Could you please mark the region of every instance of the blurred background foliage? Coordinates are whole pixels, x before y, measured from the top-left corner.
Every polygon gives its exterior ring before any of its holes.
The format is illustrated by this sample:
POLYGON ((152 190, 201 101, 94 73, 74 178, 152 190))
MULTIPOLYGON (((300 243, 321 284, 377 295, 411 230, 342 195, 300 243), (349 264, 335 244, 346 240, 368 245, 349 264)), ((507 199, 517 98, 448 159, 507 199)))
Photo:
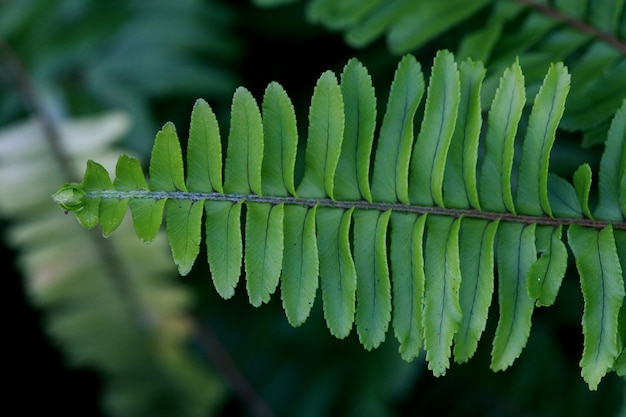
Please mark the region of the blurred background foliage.
MULTIPOLYGON (((418 415, 473 416, 626 416, 626 384, 611 372, 595 392, 590 392, 580 376, 582 298, 575 272, 566 278, 555 306, 537 310, 528 345, 513 367, 502 374, 489 371, 490 344, 482 341, 476 356, 468 364, 454 365, 445 377, 436 379, 427 372, 422 361, 402 362, 393 336, 374 352, 365 352, 353 334, 341 342, 328 334, 318 300, 307 323, 295 329, 288 326, 278 297, 260 308, 250 307, 243 287, 231 301, 220 300, 212 286, 207 265, 198 261, 189 277, 177 277, 162 237, 149 246, 142 245, 127 226, 106 240, 79 227, 73 218, 63 216, 48 198, 61 182, 71 180, 90 158, 109 166, 122 151, 147 161, 156 130, 172 119, 184 139, 193 102, 203 96, 213 107, 226 130, 231 96, 237 85, 246 85, 258 99, 269 81, 280 81, 294 101, 300 129, 305 137, 308 106, 317 77, 327 68, 338 72, 353 55, 367 66, 375 83, 381 117, 393 72, 401 53, 412 52, 427 70, 437 49, 449 48, 461 59, 469 56, 486 61, 492 81, 518 55, 529 84, 529 103, 550 61, 564 59, 573 75, 570 109, 553 151, 552 169, 568 179, 582 161, 597 167, 608 120, 626 94, 626 51, 626 15, 624 2, 555 1, 542 3, 614 38, 618 46, 548 15, 520 0, 481 1, 468 8, 456 1, 254 0, 221 1, 215 0, 0 0, 0 212, 9 330, 5 337, 11 371, 4 406, 25 415, 60 413, 66 416, 270 416, 407 416, 418 415), (449 14, 424 26, 415 21, 443 11, 449 14)), ((493 306, 484 341, 492 339, 498 308, 493 306)))

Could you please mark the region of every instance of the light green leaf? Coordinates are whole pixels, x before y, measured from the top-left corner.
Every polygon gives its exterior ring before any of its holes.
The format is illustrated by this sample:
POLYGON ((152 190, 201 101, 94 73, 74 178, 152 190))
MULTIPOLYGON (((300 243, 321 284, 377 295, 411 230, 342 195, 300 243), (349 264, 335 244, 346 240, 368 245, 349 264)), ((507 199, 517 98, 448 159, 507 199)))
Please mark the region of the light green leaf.
POLYGON ((622 269, 619 262, 612 226, 608 226, 600 231, 586 228, 576 225, 571 225, 568 230, 568 243, 573 252, 580 277, 584 303, 583 317, 582 321, 584 340, 584 347, 581 362, 582 376, 592 390, 596 390, 601 378, 612 368, 619 353, 618 346, 618 315, 625 295, 622 269))
MULTIPOLYGON (((107 190, 109 190, 113 188, 109 175, 105 168, 101 165, 93 161, 89 160, 87 163, 87 167, 82 185, 85 192, 107 190)), ((84 206, 81 210, 76 212, 77 219, 84 228, 90 229, 96 226, 100 219, 99 209, 100 207, 100 198, 87 198, 85 202, 84 206)))
POLYGON ((531 326, 531 318, 534 308, 534 302, 527 294, 526 281, 530 267, 536 261, 535 232, 535 225, 502 222, 499 227, 497 249, 498 281, 498 295, 500 314, 493 343, 491 369, 495 371, 503 370, 509 367, 520 354, 527 342, 531 326))
POLYGON ((137 159, 122 154, 118 159, 116 167, 116 177, 114 183, 113 182, 115 190, 124 191, 149 190, 142 170, 141 165, 137 159))
POLYGON ((454 132, 460 98, 460 84, 459 73, 452 53, 444 50, 438 52, 435 58, 429 83, 424 116, 412 155, 409 180, 411 185, 410 201, 419 205, 431 205, 436 204, 444 208, 443 193, 443 181, 448 149, 454 132))
POLYGON ((553 214, 562 218, 583 218, 584 216, 582 207, 579 200, 574 186, 564 179, 553 173, 549 173, 548 178, 548 196, 553 214))
POLYGON ((386 241, 388 224, 391 212, 390 210, 383 212, 359 210, 354 215, 354 259, 358 278, 357 289, 356 326, 360 341, 367 350, 371 350, 379 346, 384 340, 391 316, 391 293, 386 241))
POLYGON ((345 338, 349 334, 353 324, 355 315, 355 303, 357 279, 355 266, 352 256, 349 239, 353 208, 346 211, 334 208, 320 207, 317 211, 317 220, 320 278, 324 312, 324 316, 331 334, 338 338, 345 338))
POLYGON ((262 182, 263 192, 269 195, 281 196, 296 195, 294 181, 294 170, 296 159, 298 136, 294 106, 282 86, 275 82, 271 82, 267 87, 264 94, 262 106, 263 133, 264 139, 264 154, 262 168, 262 182))
POLYGON ((580 166, 574 173, 573 177, 573 181, 576 192, 584 214, 588 218, 593 219, 589 206, 589 197, 592 179, 592 174, 590 166, 586 163, 580 166))
POLYGON ((175 127, 172 122, 167 122, 157 134, 152 151, 149 170, 150 180, 150 190, 155 191, 187 191, 184 179, 182 153, 175 127))
POLYGON ((605 149, 600 164, 598 181, 599 193, 599 197, 597 209, 594 214, 595 218, 617 221, 623 221, 626 214, 626 206, 622 200, 622 210, 620 210, 620 197, 623 199, 626 194, 625 188, 626 166, 626 98, 615 115, 611 124, 605 144, 605 149))
POLYGON ((176 200, 168 199, 165 208, 166 216, 166 230, 174 261, 178 267, 180 275, 186 275, 191 269, 200 249, 201 229, 203 205, 202 201, 193 202, 190 200, 176 200))
POLYGON ((457 363, 467 362, 474 354, 477 348, 478 342, 485 328, 494 290, 494 240, 499 223, 467 218, 462 221, 460 232, 460 266, 462 279, 459 292, 459 302, 463 316, 459 330, 454 336, 454 358, 457 363))
POLYGON ((477 186, 476 170, 477 166, 479 138, 482 122, 480 96, 481 84, 486 72, 482 63, 469 60, 460 64, 460 101, 456 125, 449 149, 444 180, 444 200, 447 206, 458 208, 472 208, 480 209, 477 186))
POLYGON ((302 325, 309 315, 314 302, 318 286, 319 266, 319 261, 315 222, 317 206, 310 209, 299 206, 286 206, 284 217, 284 249, 281 285, 281 290, 283 305, 289 323, 295 327, 302 325))
POLYGON ((523 145, 517 185, 516 206, 520 213, 536 216, 547 215, 552 216, 552 212, 548 198, 548 170, 550 155, 559 121, 563 114, 566 99, 570 86, 570 76, 563 64, 552 64, 534 101, 523 145))
POLYGON ((307 144, 305 156, 305 167, 304 176, 297 190, 298 196, 310 198, 320 198, 329 197, 334 200, 334 187, 335 173, 340 155, 345 121, 343 99, 337 79, 333 72, 327 70, 319 79, 313 93, 309 115, 309 126, 307 144))
POLYGON ((230 127, 225 167, 225 176, 224 191, 228 193, 234 193, 247 194, 252 193, 262 195, 261 178, 263 151, 263 129, 260 111, 254 98, 250 92, 242 86, 235 91, 232 101, 230 127))
POLYGON ((425 256, 425 293, 423 319, 424 333, 424 344, 429 368, 435 376, 443 376, 450 365, 451 347, 455 333, 459 330, 462 318, 462 313, 459 301, 459 291, 461 280, 461 275, 459 253, 459 231, 461 223, 461 219, 433 215, 428 217, 425 256))
POLYGON ((207 102, 202 99, 197 99, 192 111, 187 150, 187 179, 186 184, 190 192, 223 192, 222 179, 222 148, 218 123, 215 115, 207 102))
POLYGON ((529 271, 527 279, 527 288, 529 297, 535 301, 537 307, 545 306, 549 306, 554 303, 566 271, 567 263, 567 250, 562 240, 562 226, 555 227, 545 226, 538 226, 536 229, 536 248, 540 255, 539 259, 532 265, 529 271))
POLYGON ((272 205, 265 203, 255 203, 247 202, 246 206, 245 243, 245 253, 244 258, 248 296, 251 304, 256 307, 268 302, 278 286, 283 259, 283 234, 284 204, 272 205))
POLYGON ((412 55, 407 55, 402 58, 396 70, 379 136, 375 158, 372 182, 372 193, 374 200, 384 202, 399 202, 409 205, 408 183, 410 155, 413 143, 414 115, 423 95, 424 87, 424 80, 420 65, 412 55))
MULTIPOLYGON (((119 226, 123 221, 128 205, 128 199, 115 199, 101 199, 99 210, 100 222, 102 229, 103 236, 106 237, 110 236, 119 226)), ((119 177, 121 169, 122 177, 125 173, 125 159, 119 157, 116 167, 116 177, 119 177)), ((108 187, 109 190, 117 188, 118 180, 116 179, 114 184, 111 183, 108 174, 103 179, 103 186, 108 187)))
MULTIPOLYGON (((157 200, 153 198, 130 198, 129 203, 135 230, 138 237, 145 243, 151 242, 156 236, 160 228, 163 218, 163 213, 166 199, 157 200)), ((149 190, 139 161, 125 155, 121 155, 117 162, 116 173, 116 178, 114 182, 114 188, 119 191, 132 191, 149 190)))
POLYGON ((207 257, 213 282, 218 294, 225 299, 232 297, 241 273, 242 251, 241 220, 241 211, 242 203, 233 203, 226 201, 206 201, 204 205, 206 214, 205 224, 206 228, 207 257))
POLYGON ((371 78, 365 67, 357 59, 351 59, 345 67, 341 75, 341 90, 344 102, 345 118, 345 127, 342 148, 335 176, 335 197, 340 200, 359 200, 363 198, 371 202, 372 198, 369 179, 370 161, 376 123, 376 99, 371 78))
POLYGON ((525 95, 524 80, 519 63, 516 61, 511 67, 506 69, 504 73, 489 112, 488 125, 485 141, 485 154, 480 175, 480 199, 482 209, 490 211, 515 213, 511 187, 511 176, 513 164, 515 136, 525 103, 525 95))
POLYGON ((423 239, 427 215, 418 216, 414 214, 393 212, 391 216, 390 255, 390 261, 393 297, 393 326, 395 335, 400 344, 399 350, 403 359, 410 361, 419 355, 423 342, 423 306, 425 275, 424 270, 423 245, 423 239))

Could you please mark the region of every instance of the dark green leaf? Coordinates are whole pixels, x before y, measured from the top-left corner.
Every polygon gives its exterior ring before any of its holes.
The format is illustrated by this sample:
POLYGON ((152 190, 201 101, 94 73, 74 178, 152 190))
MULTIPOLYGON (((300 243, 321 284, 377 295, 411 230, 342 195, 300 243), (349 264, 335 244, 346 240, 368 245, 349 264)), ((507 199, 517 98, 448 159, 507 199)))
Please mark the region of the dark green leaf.
POLYGON ((203 201, 193 202, 190 200, 173 200, 171 199, 167 201, 165 209, 166 215, 166 229, 174 261, 178 267, 180 275, 186 275, 191 269, 199 252, 199 248, 201 236, 200 232, 202 219, 203 205, 203 201))
POLYGON ((429 216, 427 220, 427 231, 425 251, 425 288, 424 311, 424 344, 429 368, 435 376, 445 375, 450 363, 451 350, 454 334, 459 330, 462 318, 462 313, 459 301, 459 291, 461 280, 461 275, 459 253, 459 231, 462 220, 441 216, 429 216))
POLYGON ((519 62, 515 62, 512 66, 505 71, 500 81, 500 85, 497 91, 489 112, 488 127, 485 142, 485 154, 480 175, 480 194, 481 206, 484 210, 501 212, 508 211, 515 214, 511 186, 511 177, 514 153, 514 143, 518 124, 521 117, 525 102, 525 96, 524 81, 519 62))
POLYGON ((262 114, 264 143, 264 154, 262 168, 262 182, 263 192, 270 195, 285 196, 290 195, 295 196, 294 171, 296 159, 298 136, 295 113, 292 103, 284 89, 278 83, 272 82, 266 87, 262 105, 262 114))
POLYGON ((283 234, 284 204, 272 205, 265 203, 250 203, 246 204, 245 245, 245 253, 244 257, 246 276, 247 290, 250 302, 255 307, 268 302, 278 286, 283 260, 283 234))
POLYGON ((335 337, 344 338, 349 334, 354 322, 355 312, 355 303, 357 279, 355 266, 352 256, 349 238, 353 209, 345 211, 340 209, 320 207, 317 211, 317 222, 320 278, 323 302, 324 314, 329 330, 335 337))
POLYGON ((536 307, 553 305, 565 274, 567 265, 567 250, 562 240, 562 226, 555 227, 545 226, 538 226, 536 229, 536 247, 541 257, 530 267, 527 279, 527 286, 528 294, 536 303, 536 307))
POLYGON ((429 83, 423 121, 412 154, 409 179, 411 186, 410 198, 412 202, 421 205, 431 205, 436 204, 444 208, 443 193, 443 183, 447 154, 455 127, 460 99, 460 84, 459 73, 452 53, 444 50, 437 53, 435 58, 429 83))
POLYGON ((150 190, 155 191, 187 191, 184 179, 182 153, 175 127, 171 122, 167 122, 157 134, 151 156, 149 171, 150 175, 150 190))
POLYGON ((305 167, 304 176, 297 190, 299 196, 310 198, 322 198, 327 197, 334 198, 334 189, 335 173, 339 158, 343 139, 344 121, 343 97, 336 76, 330 71, 326 71, 319 79, 314 91, 309 114, 309 126, 307 144, 305 156, 305 167))
POLYGON ((395 335, 400 344, 399 350, 403 359, 411 360, 418 356, 423 344, 423 327, 422 323, 425 275, 424 270, 423 239, 427 215, 418 216, 414 214, 393 212, 391 216, 390 261, 393 296, 393 324, 395 335))
POLYGON ((207 102, 202 99, 198 99, 195 104, 191 116, 191 120, 187 150, 187 178, 186 185, 191 192, 210 192, 214 191, 223 192, 222 181, 222 149, 218 124, 216 117, 207 102))
POLYGON ((571 225, 568 230, 568 242, 574 254, 578 271, 580 275, 581 285, 584 301, 583 323, 584 347, 581 362, 582 376, 592 390, 596 390, 601 379, 614 365, 615 361, 619 354, 618 345, 618 317, 625 293, 624 288, 623 273, 618 256, 612 227, 608 226, 600 231, 586 228, 576 225, 571 225))
POLYGON ((475 219, 464 219, 461 224, 460 235, 460 263, 462 279, 459 292, 459 302, 463 316, 459 330, 454 336, 454 356, 456 362, 461 363, 468 361, 475 353, 479 339, 485 328, 494 290, 494 243, 498 222, 491 222, 475 219))
POLYGON ((362 198, 372 201, 369 179, 370 161, 376 123, 376 100, 371 78, 366 69, 357 59, 351 59, 345 67, 341 75, 341 89, 344 101, 345 119, 345 127, 342 148, 335 176, 335 198, 342 200, 358 200, 362 198))
POLYGON ((444 180, 444 201, 448 206, 458 208, 472 208, 481 209, 478 197, 476 170, 477 166, 479 139, 482 121, 480 97, 481 85, 486 71, 482 63, 467 60, 460 65, 460 101, 456 125, 449 149, 444 180))
POLYGON ((536 259, 535 234, 535 224, 526 226, 522 224, 502 222, 499 227, 498 234, 497 254, 498 276, 498 295, 500 314, 493 343, 491 369, 495 371, 503 370, 509 367, 520 354, 527 342, 531 326, 531 318, 534 308, 534 302, 528 295, 526 284, 529 269, 536 259))
POLYGON ((304 323, 312 308, 319 282, 319 261, 315 222, 317 206, 311 209, 299 206, 286 206, 284 220, 284 247, 283 264, 281 280, 281 290, 283 305, 289 323, 293 326, 298 326, 304 323))
POLYGON ((263 129, 260 111, 252 94, 246 88, 240 87, 235 92, 232 102, 230 127, 225 167, 225 176, 224 191, 228 193, 254 194, 261 195, 261 176, 263 152, 263 129))
POLYGON ((206 201, 204 205, 206 214, 205 224, 206 228, 207 257, 214 285, 219 295, 226 299, 232 297, 241 273, 242 253, 241 218, 241 211, 242 203, 233 203, 225 201, 206 201))
POLYGON ((537 96, 536 94, 523 145, 517 185, 516 204, 518 210, 524 214, 538 216, 545 214, 552 216, 552 212, 548 198, 548 169, 550 154, 554 142, 557 127, 564 110, 565 102, 570 86, 570 76, 562 63, 551 65, 537 96))
POLYGON ((374 169, 372 181, 372 195, 375 201, 409 203, 408 184, 409 164, 413 140, 413 121, 415 113, 424 91, 424 82, 420 64, 415 59, 412 55, 406 55, 400 62, 396 70, 380 132, 374 163, 374 169))
POLYGON ((358 278, 357 288, 356 327, 361 342, 367 350, 375 349, 384 341, 391 315, 391 293, 389 271, 387 260, 387 228, 391 212, 387 211, 380 213, 376 211, 364 211, 354 213, 354 259, 358 278))

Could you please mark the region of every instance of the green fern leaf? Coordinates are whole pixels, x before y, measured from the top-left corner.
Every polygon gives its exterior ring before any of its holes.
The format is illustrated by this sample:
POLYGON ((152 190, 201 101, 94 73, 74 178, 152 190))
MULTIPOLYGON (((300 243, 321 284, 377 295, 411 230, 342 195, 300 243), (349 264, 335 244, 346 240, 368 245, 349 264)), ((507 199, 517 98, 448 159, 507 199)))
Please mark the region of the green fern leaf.
POLYGON ((562 281, 565 275, 567 264, 567 250, 562 240, 562 225, 556 228, 547 226, 539 226, 536 230, 536 246, 539 253, 540 257, 530 268, 527 278, 527 284, 528 294, 532 299, 536 300, 536 306, 549 306, 553 304, 555 300, 562 281))
POLYGON ((460 98, 459 73, 452 54, 447 51, 440 51, 435 57, 430 80, 422 125, 413 151, 409 181, 411 185, 411 202, 420 205, 430 205, 434 203, 444 208, 443 195, 443 179, 447 155, 455 126, 460 98))
POLYGON ((618 348, 618 316, 624 297, 624 288, 623 275, 618 256, 612 227, 608 226, 600 231, 590 230, 573 224, 568 231, 568 241, 576 260, 576 265, 581 277, 581 287, 585 303, 583 318, 584 349, 581 361, 582 375, 592 390, 596 389, 601 378, 612 368, 619 353, 618 348))
POLYGON ((262 187, 264 193, 280 196, 296 195, 294 181, 294 170, 296 159, 298 136, 294 108, 284 89, 277 83, 273 82, 269 84, 265 92, 262 105, 263 134, 265 143, 264 156, 262 166, 262 187))
POLYGON ((423 310, 425 277, 424 266, 423 243, 427 215, 418 216, 411 213, 398 213, 394 212, 391 216, 390 255, 390 262, 393 296, 393 326, 395 335, 400 344, 399 350, 404 360, 410 360, 417 357, 423 345, 423 310))
POLYGON ((223 192, 222 167, 222 150, 218 123, 215 115, 206 101, 198 99, 192 110, 186 161, 187 165, 187 179, 186 184, 188 189, 193 192, 223 192))
POLYGON ((320 259, 320 278, 322 293, 324 314, 330 333, 339 338, 344 338, 348 336, 354 323, 355 311, 357 274, 350 246, 349 234, 352 221, 353 208, 346 211, 340 209, 321 207, 318 211, 317 221, 318 239, 318 247, 320 259))
POLYGON ((259 306, 263 303, 267 303, 278 286, 283 259, 283 249, 284 233, 283 229, 284 219, 284 204, 272 205, 264 203, 246 203, 245 252, 244 257, 247 289, 250 302, 253 306, 259 306))
POLYGON ((554 142, 557 126, 565 107, 565 102, 569 88, 570 77, 565 67, 561 64, 551 65, 543 84, 535 99, 524 141, 520 166, 520 173, 517 188, 516 205, 521 213, 538 216, 545 214, 552 216, 552 211, 549 203, 547 177, 550 151, 554 142))
POLYGON ((372 201, 369 176, 372 147, 376 122, 376 99, 371 78, 366 69, 357 59, 351 59, 345 67, 341 75, 341 91, 344 98, 345 122, 345 128, 341 154, 337 167, 335 181, 335 191, 337 199, 348 200, 360 200, 361 196, 368 201, 372 201))
POLYGON ((523 76, 518 61, 504 72, 500 82, 500 86, 493 101, 489 114, 487 134, 485 140, 485 154, 482 166, 480 181, 481 186, 480 191, 481 207, 486 210, 515 212, 512 195, 511 176, 514 154, 514 142, 518 124, 521 118, 525 100, 525 94, 523 76))
POLYGON ((445 375, 451 354, 451 347, 454 335, 459 330, 462 317, 462 313, 459 301, 459 292, 461 277, 458 236, 461 220, 437 216, 429 216, 427 220, 428 229, 425 248, 425 273, 426 277, 423 319, 424 331, 424 344, 429 368, 435 376, 445 375))
POLYGON ((391 315, 391 296, 389 268, 387 261, 387 248, 386 244, 387 228, 391 211, 380 213, 373 211, 357 211, 354 216, 354 258, 358 279, 357 288, 356 326, 359 339, 366 349, 370 350, 379 346, 384 341, 391 315))
POLYGON ((530 332, 532 315, 534 307, 533 301, 528 295, 526 287, 526 279, 530 268, 536 259, 535 236, 535 225, 527 225, 508 223, 501 223, 498 232, 497 254, 500 315, 493 343, 491 368, 495 371, 503 370, 510 366, 519 355, 526 343, 530 332))
POLYGON ((317 206, 311 209, 297 206, 286 206, 284 216, 284 248, 281 285, 281 293, 286 316, 291 325, 298 326, 304 323, 308 316, 313 305, 318 287, 319 261, 315 221, 317 206))
POLYGON ((494 242, 499 222, 490 222, 474 219, 464 219, 460 231, 460 247, 461 273, 462 279, 459 291, 459 301, 463 315, 462 321, 459 330, 454 337, 454 356, 456 362, 461 363, 469 360, 475 352, 481 335, 485 328, 494 290, 494 242))
POLYGON ((594 390, 603 374, 614 368, 626 336, 623 326, 623 267, 626 255, 624 212, 624 126, 620 116, 613 119, 601 165, 598 220, 593 218, 589 203, 592 187, 590 166, 582 165, 574 176, 574 185, 548 171, 548 162, 569 86, 569 76, 563 64, 551 66, 536 96, 523 143, 516 187, 512 177, 516 135, 522 120, 525 97, 524 78, 517 62, 505 71, 490 109, 484 138, 481 132, 481 91, 485 70, 482 64, 466 61, 458 67, 449 51, 438 52, 431 73, 419 135, 413 144, 415 115, 425 89, 421 67, 410 54, 398 63, 376 146, 370 190, 370 168, 376 128, 376 97, 366 68, 354 59, 344 67, 340 84, 332 72, 323 73, 315 88, 311 102, 303 179, 295 184, 298 136, 294 109, 284 89, 274 82, 266 88, 261 111, 249 91, 241 87, 234 93, 222 191, 222 152, 217 121, 209 106, 201 100, 194 105, 188 143, 186 183, 180 144, 173 125, 168 124, 158 133, 150 164, 150 187, 146 183, 137 160, 121 155, 113 184, 103 166, 90 161, 82 184, 65 184, 53 198, 63 209, 73 211, 86 228, 100 223, 106 236, 116 228, 127 205, 131 210, 138 237, 147 242, 156 236, 164 211, 172 255, 182 275, 190 271, 199 252, 204 206, 207 256, 214 287, 223 298, 233 297, 244 265, 248 298, 255 307, 267 302, 280 284, 282 303, 289 323, 297 327, 307 320, 321 285, 324 316, 330 332, 340 339, 349 335, 353 326, 366 350, 377 348, 384 340, 391 322, 403 359, 412 360, 424 349, 430 370, 442 376, 449 367, 452 354, 458 363, 471 359, 486 325, 494 287, 494 258, 497 262, 499 317, 492 348, 492 370, 505 370, 520 355, 529 337, 533 307, 551 305, 555 302, 567 264, 567 248, 562 236, 565 229, 579 269, 585 299, 583 377, 594 390), (480 173, 476 170, 482 139, 484 151, 480 173), (601 320, 600 333, 588 323, 601 320))
POLYGON ((447 205, 458 208, 474 208, 480 210, 476 175, 479 140, 482 123, 480 97, 481 85, 486 72, 481 62, 464 61, 459 67, 460 77, 460 100, 457 120, 448 154, 448 158, 443 185, 444 189, 444 199, 447 205))
POLYGON ((339 158, 343 138, 344 122, 343 98, 336 76, 328 70, 320 77, 314 91, 309 114, 309 130, 305 157, 306 161, 304 176, 297 190, 298 196, 314 198, 334 197, 334 187, 335 173, 339 158))
POLYGON ((410 156, 413 143, 413 119, 424 90, 424 82, 421 67, 412 55, 407 55, 400 61, 392 84, 386 111, 381 127, 380 136, 374 162, 374 173, 372 183, 372 195, 376 201, 409 203, 408 181, 410 156))

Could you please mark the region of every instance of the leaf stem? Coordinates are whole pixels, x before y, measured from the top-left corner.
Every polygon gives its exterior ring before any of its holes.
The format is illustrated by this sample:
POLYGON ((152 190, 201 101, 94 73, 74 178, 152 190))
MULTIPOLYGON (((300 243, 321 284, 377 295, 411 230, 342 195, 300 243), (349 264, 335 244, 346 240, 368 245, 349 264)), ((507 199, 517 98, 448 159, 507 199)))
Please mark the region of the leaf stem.
POLYGON ((289 196, 264 196, 254 195, 188 192, 174 192, 139 190, 130 191, 101 190, 85 192, 85 199, 123 199, 132 198, 160 200, 165 199, 200 201, 205 200, 214 201, 249 202, 268 203, 274 205, 282 203, 310 207, 317 206, 348 209, 352 208, 368 210, 386 211, 390 209, 395 211, 422 214, 433 214, 449 216, 456 218, 463 217, 482 219, 493 221, 497 220, 515 223, 557 226, 577 225, 597 229, 602 229, 611 224, 614 229, 626 230, 626 222, 615 222, 589 219, 585 218, 556 218, 544 216, 531 216, 515 214, 507 212, 491 212, 468 209, 447 208, 435 206, 421 206, 393 203, 358 201, 339 201, 328 199, 301 198, 289 196))

